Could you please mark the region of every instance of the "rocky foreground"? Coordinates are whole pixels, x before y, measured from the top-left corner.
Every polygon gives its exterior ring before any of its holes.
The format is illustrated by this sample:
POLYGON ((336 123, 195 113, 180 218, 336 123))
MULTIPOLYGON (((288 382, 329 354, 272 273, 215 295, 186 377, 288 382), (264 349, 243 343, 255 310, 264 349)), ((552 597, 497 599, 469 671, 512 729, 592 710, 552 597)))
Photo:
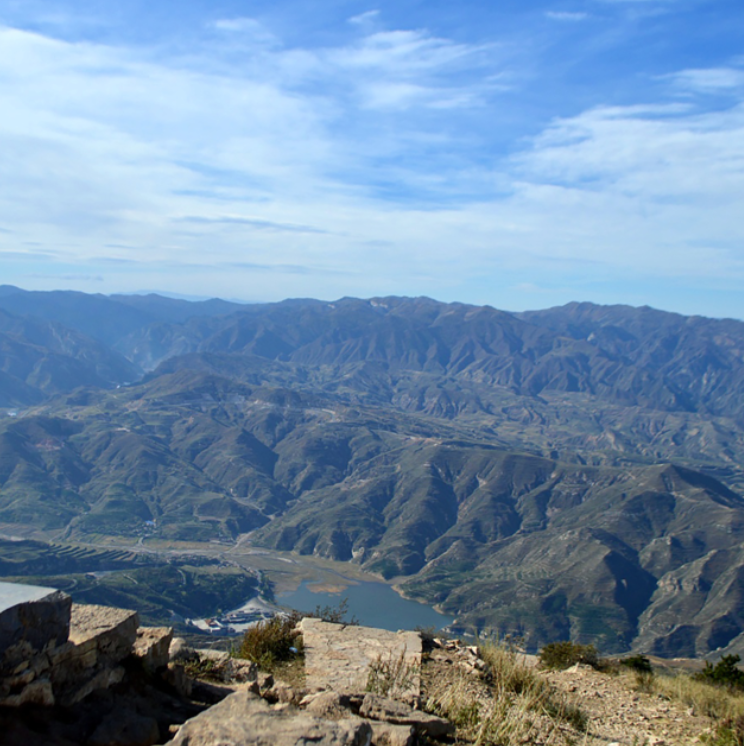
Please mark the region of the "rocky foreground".
POLYGON ((298 655, 269 674, 251 662, 218 651, 193 649, 169 630, 138 627, 135 613, 112 608, 71 605, 69 639, 58 645, 56 639, 36 649, 26 640, 5 646, 0 681, 0 742, 5 746, 151 746, 168 743, 178 746, 406 746, 460 743, 611 746, 680 746, 715 742, 716 722, 695 707, 657 692, 634 673, 603 673, 581 663, 563 671, 540 671, 536 659, 491 644, 479 647, 411 632, 396 633, 304 618, 292 632, 298 655))

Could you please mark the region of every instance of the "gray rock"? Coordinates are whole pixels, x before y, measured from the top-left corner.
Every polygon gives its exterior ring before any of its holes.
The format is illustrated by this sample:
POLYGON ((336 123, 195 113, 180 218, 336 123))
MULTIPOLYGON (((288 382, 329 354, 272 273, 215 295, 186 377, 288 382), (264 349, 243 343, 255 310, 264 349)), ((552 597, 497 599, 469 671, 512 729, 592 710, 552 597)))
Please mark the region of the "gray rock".
POLYGON ((273 703, 293 703, 299 700, 297 693, 292 687, 284 682, 278 681, 262 695, 266 700, 273 703))
POLYGON ((363 717, 399 725, 409 725, 414 727, 417 733, 424 733, 434 738, 453 735, 455 731, 454 724, 445 719, 423 712, 413 710, 401 702, 371 694, 367 694, 364 698, 359 714, 363 717))
POLYGON ((69 707, 80 702, 94 692, 109 688, 119 683, 124 679, 125 671, 123 667, 118 666, 112 668, 106 667, 98 668, 89 673, 88 677, 67 681, 63 688, 55 685, 57 703, 64 707, 69 707))
POLYGON ((0 583, 0 655, 0 668, 2 672, 11 671, 36 651, 41 651, 67 642, 70 625, 70 611, 72 602, 69 596, 54 589, 35 586, 7 583, 0 583))
POLYGON ((368 723, 347 721, 335 722, 314 717, 292 707, 274 711, 263 699, 247 692, 236 692, 221 702, 185 723, 180 729, 174 740, 170 742, 172 746, 270 746, 304 746, 309 743, 315 746, 368 746, 371 742, 371 728, 368 723))
POLYGON ((180 663, 198 660, 198 655, 194 649, 188 645, 184 639, 179 637, 173 638, 169 647, 169 659, 173 662, 180 662, 180 663))
POLYGON ((138 613, 134 611, 102 606, 74 604, 72 606, 69 640, 76 646, 78 651, 96 649, 99 660, 104 663, 118 663, 128 656, 135 642, 139 625, 138 613))
POLYGON ((154 673, 167 667, 169 660, 169 650, 173 634, 172 628, 139 628, 136 633, 137 636, 131 653, 140 660, 145 670, 154 673))
POLYGON ((388 693, 392 693, 398 699, 414 703, 420 699, 420 675, 422 644, 420 633, 414 632, 394 632, 364 627, 330 623, 314 618, 306 618, 300 623, 304 644, 306 681, 309 691, 329 688, 342 693, 353 693, 366 690, 371 675, 376 672, 381 682, 387 678, 386 673, 396 672, 388 684, 388 693))
POLYGON ((274 679, 272 675, 268 673, 261 672, 259 671, 257 675, 257 681, 259 688, 263 691, 271 688, 274 684, 274 679))
POLYGON ((218 666, 226 664, 230 659, 230 654, 224 651, 207 649, 196 649, 195 652, 201 661, 209 661, 218 666))
POLYGON ((241 659, 230 659, 225 665, 224 674, 225 680, 235 681, 240 683, 257 681, 258 677, 258 667, 254 662, 241 659))
POLYGON ((348 704, 348 697, 343 697, 339 693, 332 691, 324 691, 308 695, 301 700, 300 705, 305 707, 306 711, 311 714, 318 717, 330 719, 337 719, 348 713, 343 703, 344 699, 348 704))
POLYGON ((372 729, 372 742, 373 746, 412 746, 415 742, 415 727, 406 725, 395 725, 390 723, 377 721, 370 721, 370 725, 372 729))
POLYGON ((52 706, 56 703, 51 682, 47 679, 39 679, 39 680, 31 682, 24 686, 21 691, 16 694, 0 697, 0 705, 7 707, 19 707, 25 705, 33 704, 45 706, 52 706))

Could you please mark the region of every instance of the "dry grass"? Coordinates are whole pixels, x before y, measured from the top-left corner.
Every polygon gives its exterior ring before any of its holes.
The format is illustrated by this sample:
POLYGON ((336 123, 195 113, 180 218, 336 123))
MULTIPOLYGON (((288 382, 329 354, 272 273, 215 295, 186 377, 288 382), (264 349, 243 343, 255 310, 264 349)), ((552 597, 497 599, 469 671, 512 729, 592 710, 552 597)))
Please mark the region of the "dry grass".
POLYGON ((458 740, 463 743, 471 743, 481 746, 508 746, 536 742, 552 746, 563 746, 576 742, 587 722, 579 710, 562 697, 535 671, 524 665, 518 653, 500 644, 487 643, 481 647, 481 655, 488 665, 488 674, 485 681, 458 667, 439 668, 425 678, 427 700, 425 704, 427 709, 451 720, 457 727, 458 740))
POLYGON ((398 658, 390 656, 386 659, 379 655, 369 666, 366 691, 386 697, 395 698, 401 698, 419 686, 420 666, 407 663, 406 658, 406 650, 403 650, 398 658))
POLYGON ((679 701, 690 707, 695 714, 712 718, 715 722, 713 732, 701 735, 701 741, 712 746, 744 746, 744 694, 740 690, 714 685, 685 674, 638 677, 637 687, 679 701))
POLYGON ((654 676, 651 685, 653 691, 677 700, 693 708, 695 713, 707 716, 717 720, 736 720, 744 717, 744 694, 721 687, 698 681, 685 674, 680 674, 675 676, 654 676))

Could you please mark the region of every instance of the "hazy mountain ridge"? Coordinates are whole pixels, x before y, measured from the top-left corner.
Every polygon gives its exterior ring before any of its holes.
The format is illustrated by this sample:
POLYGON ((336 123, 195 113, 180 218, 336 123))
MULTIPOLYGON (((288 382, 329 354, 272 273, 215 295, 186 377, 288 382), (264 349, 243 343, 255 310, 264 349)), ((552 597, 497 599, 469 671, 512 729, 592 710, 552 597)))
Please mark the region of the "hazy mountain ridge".
POLYGON ((626 405, 648 406, 658 409, 742 417, 744 413, 744 322, 688 317, 646 309, 607 308, 581 304, 558 310, 514 315, 486 307, 436 303, 427 299, 384 299, 369 300, 343 299, 335 303, 273 304, 223 317, 195 318, 181 325, 162 325, 132 334, 116 343, 119 351, 146 368, 179 354, 199 352, 251 355, 309 366, 342 365, 367 362, 387 365, 396 370, 420 371, 504 387, 525 396, 537 396, 547 391, 583 392, 626 405))
POLYGON ((104 345, 58 323, 26 318, 18 318, 0 309, 0 407, 20 406, 40 402, 47 396, 82 386, 110 387, 138 379, 142 373, 140 368, 104 345))
POLYGON ((358 563, 400 583, 406 592, 454 612, 463 624, 520 632, 531 645, 568 635, 612 649, 632 647, 667 654, 702 654, 714 648, 744 649, 743 536, 744 439, 741 428, 743 323, 681 317, 652 310, 579 305, 520 315, 423 299, 342 300, 333 304, 298 301, 251 307, 223 316, 194 316, 180 323, 157 320, 114 341, 140 363, 165 358, 137 384, 106 392, 89 386, 47 401, 17 420, 0 420, 0 523, 23 524, 32 513, 37 526, 63 538, 96 535, 142 535, 143 528, 162 539, 229 540, 251 531, 253 543, 358 563))

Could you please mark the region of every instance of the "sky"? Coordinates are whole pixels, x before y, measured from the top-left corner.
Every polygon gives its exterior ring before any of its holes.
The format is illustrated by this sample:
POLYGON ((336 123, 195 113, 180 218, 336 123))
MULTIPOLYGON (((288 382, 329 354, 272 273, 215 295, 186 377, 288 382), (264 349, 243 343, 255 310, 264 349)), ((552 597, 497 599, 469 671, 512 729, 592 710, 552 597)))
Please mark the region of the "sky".
POLYGON ((427 296, 518 311, 578 301, 647 305, 688 314, 744 319, 744 3, 740 0, 325 0, 117 0, 0 0, 0 283, 31 289, 66 289, 104 293, 157 291, 188 296, 270 301, 293 297, 427 296))

